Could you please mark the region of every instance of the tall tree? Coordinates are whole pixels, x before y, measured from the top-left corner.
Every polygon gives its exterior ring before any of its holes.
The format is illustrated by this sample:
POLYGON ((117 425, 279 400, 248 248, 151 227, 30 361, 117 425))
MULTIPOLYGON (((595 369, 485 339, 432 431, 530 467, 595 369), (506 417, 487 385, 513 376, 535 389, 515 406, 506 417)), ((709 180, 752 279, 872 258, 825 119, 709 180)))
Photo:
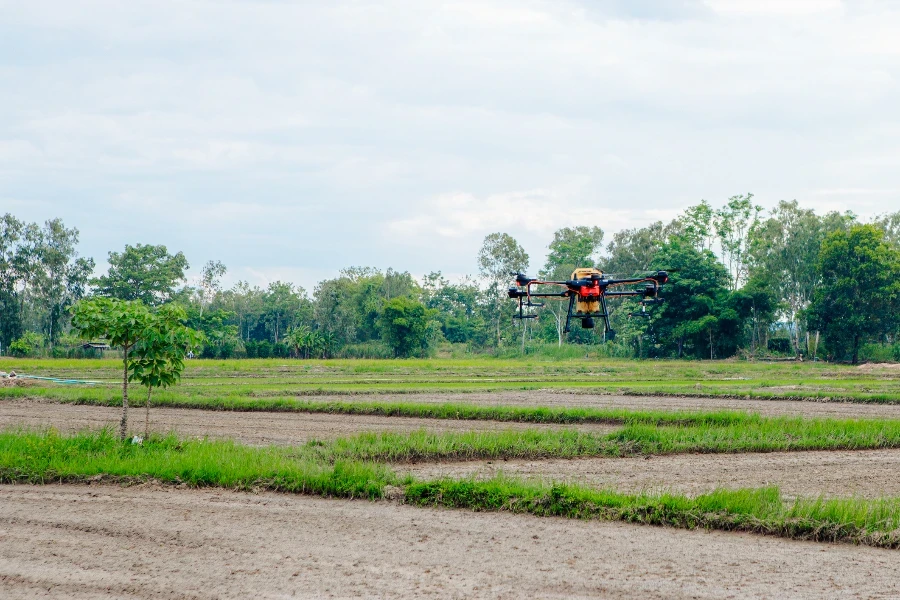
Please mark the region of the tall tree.
POLYGON ((789 333, 795 353, 800 354, 800 333, 804 311, 808 306, 819 283, 820 274, 817 269, 818 255, 822 242, 829 233, 839 230, 846 230, 854 220, 853 214, 829 213, 821 218, 812 209, 804 209, 795 201, 781 201, 768 219, 759 226, 751 247, 751 276, 756 272, 770 283, 780 301, 783 315, 790 325, 789 333))
POLYGON ((22 317, 16 289, 18 277, 14 262, 20 237, 24 226, 23 223, 7 212, 0 219, 0 343, 5 349, 13 341, 19 338, 22 333, 22 317))
MULTIPOLYGON (((604 232, 598 227, 577 226, 573 228, 568 227, 557 230, 551 243, 545 265, 539 274, 542 279, 555 280, 567 280, 575 268, 590 266, 594 266, 602 246, 604 232)), ((562 346, 565 324, 565 320, 568 309, 567 303, 561 302, 548 302, 546 309, 552 316, 557 338, 558 345, 562 346)))
POLYGON ((661 249, 652 263, 652 267, 673 269, 664 290, 665 301, 657 310, 651 326, 653 334, 664 348, 675 351, 678 356, 692 355, 698 358, 715 356, 717 347, 720 355, 729 356, 733 353, 743 329, 743 317, 735 308, 729 288, 728 272, 710 250, 699 251, 692 245, 680 240, 674 240, 661 249))
POLYGON ((668 224, 658 221, 642 228, 628 229, 615 233, 606 250, 608 254, 604 262, 602 271, 623 276, 631 276, 641 271, 649 269, 650 264, 659 249, 675 236, 680 236, 683 232, 683 223, 677 220, 668 224))
POLYGON ((94 280, 98 295, 125 300, 139 300, 148 306, 156 306, 170 301, 176 293, 176 287, 185 280, 185 270, 189 268, 189 263, 181 251, 172 256, 164 245, 146 245, 138 244, 134 246, 126 245, 124 252, 109 252, 109 269, 107 274, 94 280))
POLYGON ((760 226, 760 215, 763 211, 762 207, 752 203, 753 193, 744 195, 732 196, 728 201, 725 206, 715 212, 713 220, 716 234, 720 243, 722 259, 729 272, 731 280, 731 290, 737 290, 745 282, 748 276, 748 262, 751 243, 760 226))
POLYGON ((209 260, 204 266, 201 272, 201 277, 198 288, 198 294, 200 306, 200 317, 202 317, 204 310, 221 290, 221 278, 226 274, 227 270, 226 266, 220 261, 209 260))
POLYGON ((497 346, 501 345, 501 327, 503 311, 505 304, 505 296, 509 281, 511 280, 510 273, 523 272, 528 268, 529 256, 513 237, 505 233, 493 233, 486 236, 478 255, 478 262, 480 274, 486 281, 490 294, 491 311, 494 323, 497 339, 497 346))
POLYGON ((66 313, 65 309, 84 295, 87 282, 94 268, 94 260, 86 258, 78 258, 77 247, 79 233, 76 228, 67 229, 59 218, 45 222, 37 251, 39 266, 35 273, 35 290, 45 313, 42 319, 43 327, 51 346, 60 334, 62 319, 66 313))
POLYGON ((701 200, 700 204, 687 208, 679 218, 681 225, 683 239, 700 251, 707 250, 712 250, 713 242, 716 236, 715 227, 715 211, 707 200, 701 200))
POLYGON ((822 284, 817 288, 809 310, 811 322, 822 330, 829 352, 837 359, 850 358, 853 365, 858 362, 861 344, 889 331, 895 331, 900 323, 900 250, 884 241, 884 231, 874 225, 855 225, 847 231, 837 231, 829 235, 822 245, 817 264, 822 284))
POLYGON ((885 241, 896 246, 900 246, 900 211, 892 213, 877 216, 873 223, 885 232, 885 241))

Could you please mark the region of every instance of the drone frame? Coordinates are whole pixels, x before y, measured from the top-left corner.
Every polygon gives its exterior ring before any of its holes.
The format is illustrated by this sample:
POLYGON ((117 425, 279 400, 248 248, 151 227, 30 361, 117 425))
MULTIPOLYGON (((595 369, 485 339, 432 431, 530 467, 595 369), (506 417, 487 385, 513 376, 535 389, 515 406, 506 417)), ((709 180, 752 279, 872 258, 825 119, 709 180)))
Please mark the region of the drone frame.
POLYGON ((571 280, 561 281, 547 281, 531 278, 521 273, 513 273, 516 285, 509 288, 507 297, 518 300, 518 309, 513 318, 524 319, 538 318, 536 314, 526 314, 525 307, 544 307, 544 302, 533 302, 532 298, 569 298, 564 332, 569 333, 572 319, 581 319, 582 328, 590 329, 594 327, 594 318, 602 319, 607 340, 614 339, 615 333, 610 324, 607 298, 624 297, 641 297, 640 303, 642 310, 639 316, 649 316, 644 309, 646 305, 662 303, 658 290, 668 281, 668 272, 660 270, 651 275, 629 278, 610 278, 595 268, 583 268, 574 270, 571 280), (539 285, 560 286, 566 288, 559 292, 546 292, 532 291, 531 287, 539 285), (609 290, 609 288, 634 286, 644 284, 642 289, 609 290))

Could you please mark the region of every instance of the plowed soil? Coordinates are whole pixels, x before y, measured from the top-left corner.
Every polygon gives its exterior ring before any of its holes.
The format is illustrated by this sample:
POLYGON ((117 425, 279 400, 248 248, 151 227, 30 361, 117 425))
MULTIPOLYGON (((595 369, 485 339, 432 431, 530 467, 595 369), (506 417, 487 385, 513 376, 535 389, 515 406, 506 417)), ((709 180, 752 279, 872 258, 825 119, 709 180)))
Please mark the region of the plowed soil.
POLYGON ((777 485, 785 497, 852 496, 867 497, 900 496, 900 450, 870 450, 866 451, 815 451, 735 454, 695 454, 633 458, 592 458, 569 460, 524 461, 520 460, 406 465, 397 467, 398 471, 408 471, 423 479, 472 477, 487 478, 503 473, 511 476, 578 483, 599 488, 609 488, 625 492, 656 491, 670 491, 693 495, 711 491, 717 488, 731 489, 777 485))
MULTIPOLYGON (((218 438, 229 438, 248 445, 297 445, 312 439, 324 440, 347 436, 363 432, 407 432, 423 429, 434 432, 459 431, 476 431, 572 427, 559 425, 541 425, 485 421, 466 421, 389 417, 275 412, 235 412, 189 409, 151 408, 151 430, 161 432, 176 431, 179 435, 218 438)), ((15 427, 37 428, 51 426, 62 432, 73 432, 88 429, 99 429, 106 426, 117 428, 121 414, 121 408, 63 404, 30 400, 0 400, 0 429, 15 427)), ((144 408, 130 411, 130 429, 136 435, 144 432, 144 408)), ((608 432, 616 428, 608 425, 580 425, 575 428, 585 431, 608 432)))
POLYGON ((255 495, 225 491, 140 487, 52 486, 0 486, 0 598, 112 598, 377 598, 888 598, 900 596, 900 561, 896 552, 862 547, 801 542, 743 534, 680 530, 623 524, 499 514, 413 508, 386 502, 348 501, 273 494, 255 495))

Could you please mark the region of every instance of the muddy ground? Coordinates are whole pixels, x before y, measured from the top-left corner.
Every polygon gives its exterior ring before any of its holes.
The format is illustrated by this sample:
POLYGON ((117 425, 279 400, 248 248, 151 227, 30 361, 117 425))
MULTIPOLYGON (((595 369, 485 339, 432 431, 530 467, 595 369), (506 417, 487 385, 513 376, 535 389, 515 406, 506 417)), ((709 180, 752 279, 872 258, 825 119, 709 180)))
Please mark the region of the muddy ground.
POLYGON ((600 488, 609 488, 624 492, 669 491, 694 495, 720 488, 731 489, 777 485, 785 497, 854 496, 873 498, 885 496, 900 497, 900 450, 868 450, 864 451, 814 451, 734 454, 692 454, 638 458, 596 458, 531 461, 521 460, 405 465, 395 467, 398 472, 410 472, 423 479, 472 477, 487 478, 502 473, 510 476, 572 482, 600 488))
POLYGON ((779 400, 756 400, 717 398, 689 398, 654 396, 632 396, 593 394, 582 392, 571 393, 546 390, 528 390, 467 393, 391 394, 364 395, 352 398, 345 395, 315 396, 314 400, 341 402, 354 401, 404 403, 447 403, 524 406, 618 408, 631 410, 700 411, 736 410, 761 414, 765 416, 798 416, 832 418, 900 418, 900 404, 889 404, 779 400))
MULTIPOLYGON (((231 438, 241 443, 253 445, 297 445, 312 439, 326 440, 364 432, 407 432, 423 429, 434 432, 572 428, 564 425, 542 425, 485 421, 466 421, 389 417, 275 412, 235 412, 164 408, 151 408, 151 431, 174 431, 183 436, 208 436, 212 438, 231 438)), ((0 404, 0 429, 17 426, 32 428, 52 426, 64 433, 109 426, 117 430, 122 408, 75 405, 29 400, 2 400, 0 404)), ((130 431, 141 435, 144 430, 144 408, 130 410, 130 431)), ((590 424, 574 427, 583 431, 607 432, 614 430, 614 426, 590 424)))
POLYGON ((615 523, 417 508, 384 502, 334 500, 297 496, 170 488, 165 487, 52 486, 0 486, 0 598, 38 598, 325 598, 329 597, 454 598, 887 598, 900 596, 900 562, 895 551, 794 541, 746 534, 681 530, 615 523))

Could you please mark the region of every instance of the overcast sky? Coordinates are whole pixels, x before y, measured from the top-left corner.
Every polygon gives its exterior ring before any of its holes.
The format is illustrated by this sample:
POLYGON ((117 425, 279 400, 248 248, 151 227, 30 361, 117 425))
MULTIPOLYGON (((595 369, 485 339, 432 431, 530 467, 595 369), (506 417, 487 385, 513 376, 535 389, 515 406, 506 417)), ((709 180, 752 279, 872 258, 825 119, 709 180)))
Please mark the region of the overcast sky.
POLYGON ((221 259, 229 268, 229 282, 242 278, 261 285, 281 278, 307 287, 351 264, 408 270, 417 276, 436 269, 455 277, 476 271, 475 256, 486 233, 508 231, 529 251, 533 272, 540 267, 555 228, 580 224, 599 225, 608 233, 671 217, 704 197, 716 206, 732 195, 751 191, 764 207, 793 198, 818 210, 851 210, 866 217, 900 208, 900 3, 876 0, 571 0, 376 1, 0 0, 0 210, 32 222, 58 217, 81 231, 81 252, 103 264, 107 252, 131 243, 161 244, 186 253, 195 274, 207 259, 221 259))

